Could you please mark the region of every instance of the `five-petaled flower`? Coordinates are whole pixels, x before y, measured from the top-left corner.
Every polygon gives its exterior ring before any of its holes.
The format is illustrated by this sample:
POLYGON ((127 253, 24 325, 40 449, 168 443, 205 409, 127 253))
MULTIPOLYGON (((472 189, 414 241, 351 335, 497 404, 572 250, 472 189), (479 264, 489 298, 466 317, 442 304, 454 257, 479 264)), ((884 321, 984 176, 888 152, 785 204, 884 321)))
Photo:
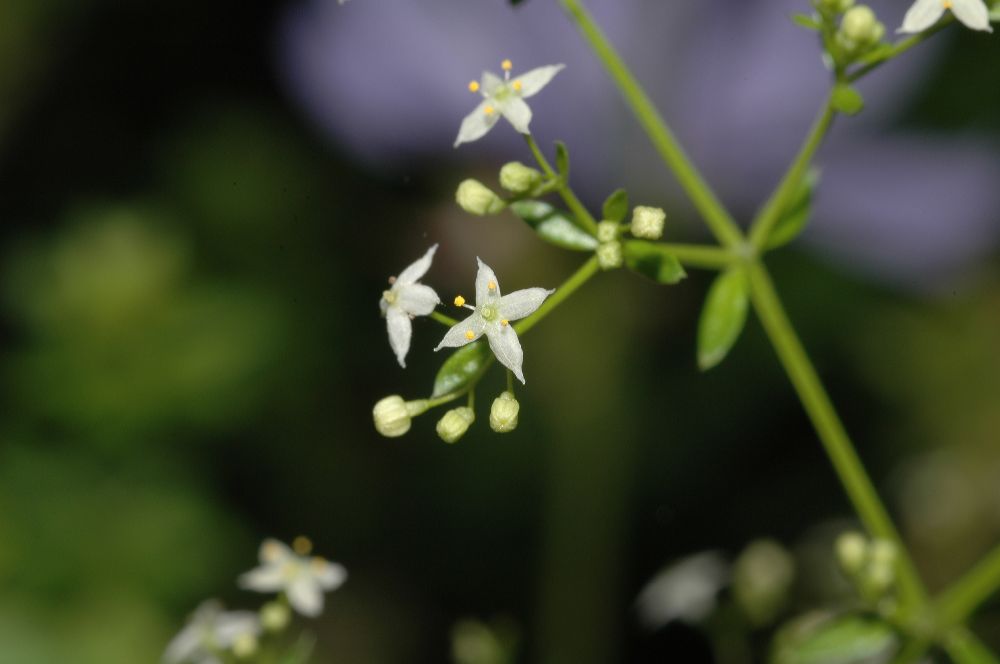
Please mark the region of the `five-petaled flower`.
POLYGON ((256 641, 261 629, 260 621, 256 613, 248 611, 224 611, 221 604, 215 600, 210 600, 201 604, 190 618, 187 624, 169 643, 163 655, 163 661, 169 664, 191 663, 196 664, 222 664, 221 654, 234 648, 243 647, 245 651, 247 646, 256 647, 256 641))
POLYGON ((483 73, 480 81, 471 81, 468 86, 470 91, 480 93, 485 99, 463 120, 454 146, 480 139, 494 126, 501 116, 505 117, 520 134, 528 134, 532 113, 530 107, 523 100, 540 92, 564 66, 563 64, 544 66, 531 70, 522 75, 512 78, 510 72, 512 65, 510 60, 503 60, 502 67, 504 74, 503 79, 489 71, 483 73))
POLYGON ((294 550, 274 539, 268 539, 263 542, 259 552, 260 566, 240 576, 239 583, 243 588, 260 592, 283 592, 294 609, 303 615, 313 617, 318 616, 324 607, 323 592, 336 589, 347 579, 347 573, 343 566, 318 557, 308 556, 313 546, 306 537, 298 537, 293 543, 294 550))
POLYGON ((941 17, 946 10, 950 10, 958 20, 970 29, 991 32, 989 9, 983 0, 916 0, 904 17, 903 24, 896 32, 909 33, 919 33, 934 25, 941 17))
POLYGON ((390 278, 391 288, 383 292, 380 307, 383 315, 386 319, 390 344, 400 365, 405 368, 405 357, 409 349, 412 335, 411 317, 429 315, 441 301, 435 291, 428 286, 415 282, 428 271, 438 245, 434 244, 424 255, 401 272, 398 277, 390 278))
POLYGON ((476 279, 476 307, 466 305, 463 297, 457 296, 455 305, 472 309, 474 314, 453 326, 446 334, 435 350, 445 347, 456 347, 468 344, 486 335, 491 349, 500 363, 512 371, 519 380, 524 383, 522 368, 523 352, 516 333, 511 325, 511 321, 526 317, 538 309, 546 298, 555 291, 542 288, 522 289, 502 297, 497 278, 492 269, 477 258, 479 267, 476 279))

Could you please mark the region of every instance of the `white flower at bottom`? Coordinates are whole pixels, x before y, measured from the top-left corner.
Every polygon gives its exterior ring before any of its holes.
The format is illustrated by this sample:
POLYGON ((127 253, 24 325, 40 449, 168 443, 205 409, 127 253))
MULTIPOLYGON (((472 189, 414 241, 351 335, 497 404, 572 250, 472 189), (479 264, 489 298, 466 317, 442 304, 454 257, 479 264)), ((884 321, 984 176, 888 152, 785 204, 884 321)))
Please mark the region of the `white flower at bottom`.
POLYGON ((163 661, 169 664, 223 664, 219 656, 233 647, 237 642, 245 643, 251 640, 255 642, 261 630, 261 626, 257 614, 249 611, 223 611, 222 606, 218 601, 210 600, 200 605, 192 615, 187 624, 169 643, 163 655, 163 661))
POLYGON ((539 67, 511 79, 510 71, 512 67, 510 60, 504 60, 501 66, 504 71, 504 79, 491 72, 483 72, 481 81, 472 81, 469 85, 469 91, 479 93, 485 98, 462 122, 454 147, 481 138, 494 126, 501 116, 505 117, 520 134, 530 134, 529 126, 532 116, 531 109, 523 100, 536 94, 544 88, 560 70, 564 68, 563 64, 539 67))
POLYGON ((989 9, 983 0, 916 0, 904 17, 903 24, 897 31, 903 33, 919 33, 934 25, 941 17, 946 10, 950 10, 958 20, 970 29, 991 32, 989 9))
POLYGON ((300 537, 293 542, 294 550, 274 539, 267 539, 262 543, 259 554, 260 566, 240 576, 239 585, 246 589, 267 593, 282 592, 287 596, 290 605, 303 616, 316 617, 322 612, 324 603, 323 592, 334 590, 344 583, 348 575, 343 566, 318 557, 308 556, 312 546, 308 539, 300 537))
POLYGON ((380 307, 383 315, 386 319, 390 344, 400 365, 405 368, 405 357, 409 349, 412 335, 411 317, 429 315, 441 301, 435 291, 428 286, 415 282, 424 275, 430 267, 438 245, 434 244, 423 256, 405 269, 396 277, 390 279, 391 288, 383 292, 380 307))
MULTIPOLYGON (((502 297, 496 275, 491 268, 477 258, 479 267, 476 279, 476 307, 464 305, 475 313, 453 326, 446 334, 435 350, 445 347, 458 347, 473 342, 485 334, 491 349, 500 363, 512 371, 521 382, 525 382, 522 370, 523 352, 517 335, 509 322, 526 317, 538 309, 546 298, 555 291, 542 288, 522 289, 502 297)), ((457 298, 455 302, 464 304, 464 298, 457 298)))

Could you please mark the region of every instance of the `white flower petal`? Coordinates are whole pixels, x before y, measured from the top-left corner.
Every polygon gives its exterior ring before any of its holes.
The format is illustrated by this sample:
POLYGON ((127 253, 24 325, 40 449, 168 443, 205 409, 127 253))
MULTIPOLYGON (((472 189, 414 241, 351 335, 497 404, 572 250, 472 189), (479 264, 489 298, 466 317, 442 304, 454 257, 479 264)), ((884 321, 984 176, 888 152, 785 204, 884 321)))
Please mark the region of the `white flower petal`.
POLYGON ((500 298, 500 290, 498 281, 494 271, 477 257, 478 268, 475 285, 476 289, 476 301, 477 307, 481 306, 490 301, 500 298), (489 288, 491 284, 494 288, 489 288))
POLYGON ((242 588, 264 593, 276 592, 284 588, 286 581, 283 571, 283 563, 267 563, 241 575, 238 579, 238 585, 242 588))
POLYGON ((511 97, 503 102, 501 108, 501 113, 520 134, 530 134, 529 126, 532 116, 532 112, 528 104, 518 97, 511 97))
POLYGON ((405 358, 410 347, 412 332, 412 325, 408 314, 400 306, 390 306, 387 312, 386 319, 390 345, 401 367, 405 368, 405 358))
POLYGON ((347 578, 347 570, 341 565, 336 563, 332 563, 319 558, 314 558, 311 562, 311 570, 313 577, 322 588, 326 590, 333 590, 337 588, 345 582, 347 578))
POLYGON ((288 587, 287 594, 289 602, 293 608, 301 614, 310 617, 317 617, 322 611, 324 601, 322 592, 314 579, 310 576, 303 574, 296 578, 288 587))
POLYGON ((508 320, 516 320, 526 317, 538 309, 547 297, 556 291, 542 288, 530 288, 516 291, 507 295, 503 296, 499 304, 499 309, 501 317, 508 320))
POLYGON ((989 10, 983 0, 953 0, 951 10, 958 20, 970 29, 984 31, 993 32, 990 23, 989 10))
POLYGON ((518 76, 514 80, 519 81, 521 85, 520 92, 521 97, 527 98, 536 94, 549 83, 556 74, 566 66, 562 64, 539 67, 531 70, 522 75, 518 76))
POLYGON ((172 664, 179 664, 188 660, 202 649, 206 626, 196 623, 192 623, 183 628, 168 644, 163 655, 163 661, 172 664))
POLYGON ((289 547, 279 540, 272 538, 268 538, 263 541, 259 550, 259 559, 261 563, 271 563, 282 562, 294 557, 295 555, 289 547))
POLYGON ((249 611, 230 611, 220 614, 215 625, 214 634, 217 645, 224 648, 231 646, 238 637, 247 634, 258 635, 261 631, 261 627, 257 613, 249 611))
POLYGON ((499 76, 488 71, 484 71, 480 82, 482 91, 487 97, 491 97, 499 90, 505 86, 505 80, 499 76))
POLYGON ((427 250, 427 252, 419 259, 403 270, 398 276, 396 282, 397 285, 406 285, 415 283, 421 277, 425 274, 430 267, 438 245, 436 244, 427 250))
POLYGON ((397 287, 396 306, 411 315, 425 316, 431 313, 437 305, 441 303, 440 299, 436 293, 431 287, 421 284, 410 284, 397 287))
POLYGON ((479 338, 484 333, 485 322, 477 311, 463 321, 459 322, 450 329, 438 345, 434 350, 437 351, 444 347, 460 347, 472 342, 479 338), (467 336, 468 331, 472 331, 472 339, 467 336))
POLYGON ((517 378, 523 383, 525 382, 522 370, 523 352, 516 333, 510 325, 490 325, 486 331, 490 347, 499 362, 512 371, 517 378))
POLYGON ((487 113, 486 108, 492 104, 488 101, 483 101, 468 115, 464 118, 454 145, 456 147, 463 143, 475 141, 485 135, 496 123, 501 115, 497 112, 487 113))
POLYGON ((935 24, 944 13, 945 7, 941 0, 916 0, 904 17, 902 26, 896 31, 904 33, 918 33, 923 31, 935 24))

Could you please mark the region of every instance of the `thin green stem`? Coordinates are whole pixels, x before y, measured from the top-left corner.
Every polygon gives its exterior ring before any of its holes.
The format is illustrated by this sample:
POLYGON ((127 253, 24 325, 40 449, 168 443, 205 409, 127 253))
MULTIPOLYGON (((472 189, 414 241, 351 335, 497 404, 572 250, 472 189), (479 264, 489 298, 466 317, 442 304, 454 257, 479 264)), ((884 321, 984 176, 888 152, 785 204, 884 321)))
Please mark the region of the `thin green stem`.
POLYGON ((572 275, 551 295, 545 301, 533 314, 513 326, 517 334, 524 334, 532 328, 598 272, 599 266, 597 257, 593 256, 586 262, 572 275))
POLYGON ((609 73, 666 164, 672 171, 717 239, 724 245, 732 247, 742 243, 743 235, 736 223, 705 182, 647 95, 604 34, 578 0, 561 0, 563 7, 609 73))
POLYGON ((717 270, 727 268, 740 259, 739 255, 732 250, 715 246, 672 243, 657 243, 656 246, 661 247, 679 260, 684 266, 717 270))
POLYGON ((938 616, 944 624, 960 624, 980 605, 1000 588, 1000 546, 998 546, 938 597, 936 603, 938 616))
POLYGON ((474 409, 475 399, 475 387, 473 387, 468 390, 467 408, 474 409))
POLYGON ((752 262, 748 268, 753 303, 763 325, 843 485, 850 500, 865 526, 872 535, 895 543, 900 553, 898 570, 901 599, 910 607, 922 607, 926 602, 926 592, 896 529, 872 484, 812 364, 787 317, 766 268, 760 262, 752 262))
POLYGON ((507 391, 513 394, 514 392, 514 376, 512 371, 508 369, 506 373, 507 387, 507 391))
POLYGON ((537 162, 547 176, 554 179, 558 184, 555 188, 582 227, 594 236, 597 232, 597 222, 587 209, 580 201, 562 177, 556 173, 531 135, 525 135, 526 140, 537 162))
POLYGON ((827 98, 802 147, 777 188, 753 223, 750 232, 750 242, 759 251, 764 247, 775 226, 781 218, 782 213, 786 211, 802 182, 815 154, 832 123, 835 112, 832 105, 832 93, 827 98))
POLYGON ((942 645, 953 662, 960 664, 975 662, 979 664, 1000 664, 997 656, 966 627, 962 626, 953 629, 942 639, 942 645))
POLYGON ((864 63, 858 68, 849 73, 845 79, 849 82, 854 82, 870 73, 879 67, 932 37, 950 25, 955 19, 950 13, 936 25, 929 29, 895 43, 892 47, 877 59, 871 62, 864 63))
POLYGON ((432 319, 446 326, 451 327, 455 325, 458 321, 450 317, 435 310, 429 315, 432 319))
POLYGON ((453 401, 464 395, 473 388, 476 382, 472 382, 466 388, 445 394, 439 397, 427 400, 426 405, 427 409, 433 408, 453 401))

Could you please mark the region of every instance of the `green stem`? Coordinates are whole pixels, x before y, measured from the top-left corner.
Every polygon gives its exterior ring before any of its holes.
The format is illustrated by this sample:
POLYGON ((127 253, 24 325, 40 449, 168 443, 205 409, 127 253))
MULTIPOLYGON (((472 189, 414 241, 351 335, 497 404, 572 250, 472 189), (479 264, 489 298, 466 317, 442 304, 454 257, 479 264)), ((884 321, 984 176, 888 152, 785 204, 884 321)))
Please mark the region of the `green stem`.
POLYGON ((940 595, 936 603, 939 618, 946 625, 960 624, 981 604, 1000 588, 1000 546, 998 546, 957 581, 940 595))
POLYGON ((514 325, 514 330, 519 334, 524 334, 532 328, 561 303, 589 280, 599 269, 598 258, 594 255, 572 275, 551 295, 545 301, 533 314, 514 325))
POLYGON ((929 29, 900 41, 893 45, 890 50, 876 60, 864 64, 847 75, 847 81, 852 83, 865 76, 885 63, 897 57, 908 50, 932 37, 947 27, 955 20, 950 13, 936 25, 929 29))
POLYGON ((899 554, 898 576, 901 598, 905 604, 918 607, 926 604, 926 592, 896 529, 880 500, 859 458, 783 308, 766 268, 760 262, 752 262, 748 268, 753 303, 764 327, 843 485, 852 504, 871 535, 896 543, 899 554))
POLYGON ((732 250, 713 246, 671 243, 657 243, 656 246, 661 247, 678 259, 681 263, 687 267, 703 268, 716 270, 728 268, 741 257, 732 250))
POLYGON ((458 321, 435 310, 429 315, 432 319, 446 326, 451 327, 458 323, 458 321))
POLYGON ((514 395, 514 376, 512 371, 508 369, 506 373, 507 383, 507 391, 514 395))
POLYGON ((975 662, 979 664, 1000 664, 996 655, 973 634, 965 626, 952 629, 942 640, 942 645, 952 661, 958 664, 965 664, 969 662, 975 662))
POLYGON ((649 98, 595 22, 578 0, 561 0, 562 5, 609 73, 664 161, 673 172, 703 218, 720 243, 732 247, 742 243, 743 235, 736 223, 705 182, 649 98))
MULTIPOLYGON (((454 401, 468 392, 473 388, 481 375, 474 381, 471 381, 470 384, 463 389, 448 393, 436 398, 427 400, 426 407, 429 409, 454 401)), ((484 363, 483 373, 488 363, 484 363)))
POLYGON ((531 135, 525 135, 526 140, 536 160, 547 176, 558 182, 556 189, 579 224, 592 235, 597 235, 597 222, 594 218, 573 192, 566 181, 554 170, 531 135))
POLYGON ((817 150, 831 125, 835 112, 832 105, 832 93, 827 98, 822 109, 799 152, 778 187, 763 208, 752 225, 750 233, 750 242, 758 251, 762 250, 775 226, 792 201, 798 190, 817 150))

